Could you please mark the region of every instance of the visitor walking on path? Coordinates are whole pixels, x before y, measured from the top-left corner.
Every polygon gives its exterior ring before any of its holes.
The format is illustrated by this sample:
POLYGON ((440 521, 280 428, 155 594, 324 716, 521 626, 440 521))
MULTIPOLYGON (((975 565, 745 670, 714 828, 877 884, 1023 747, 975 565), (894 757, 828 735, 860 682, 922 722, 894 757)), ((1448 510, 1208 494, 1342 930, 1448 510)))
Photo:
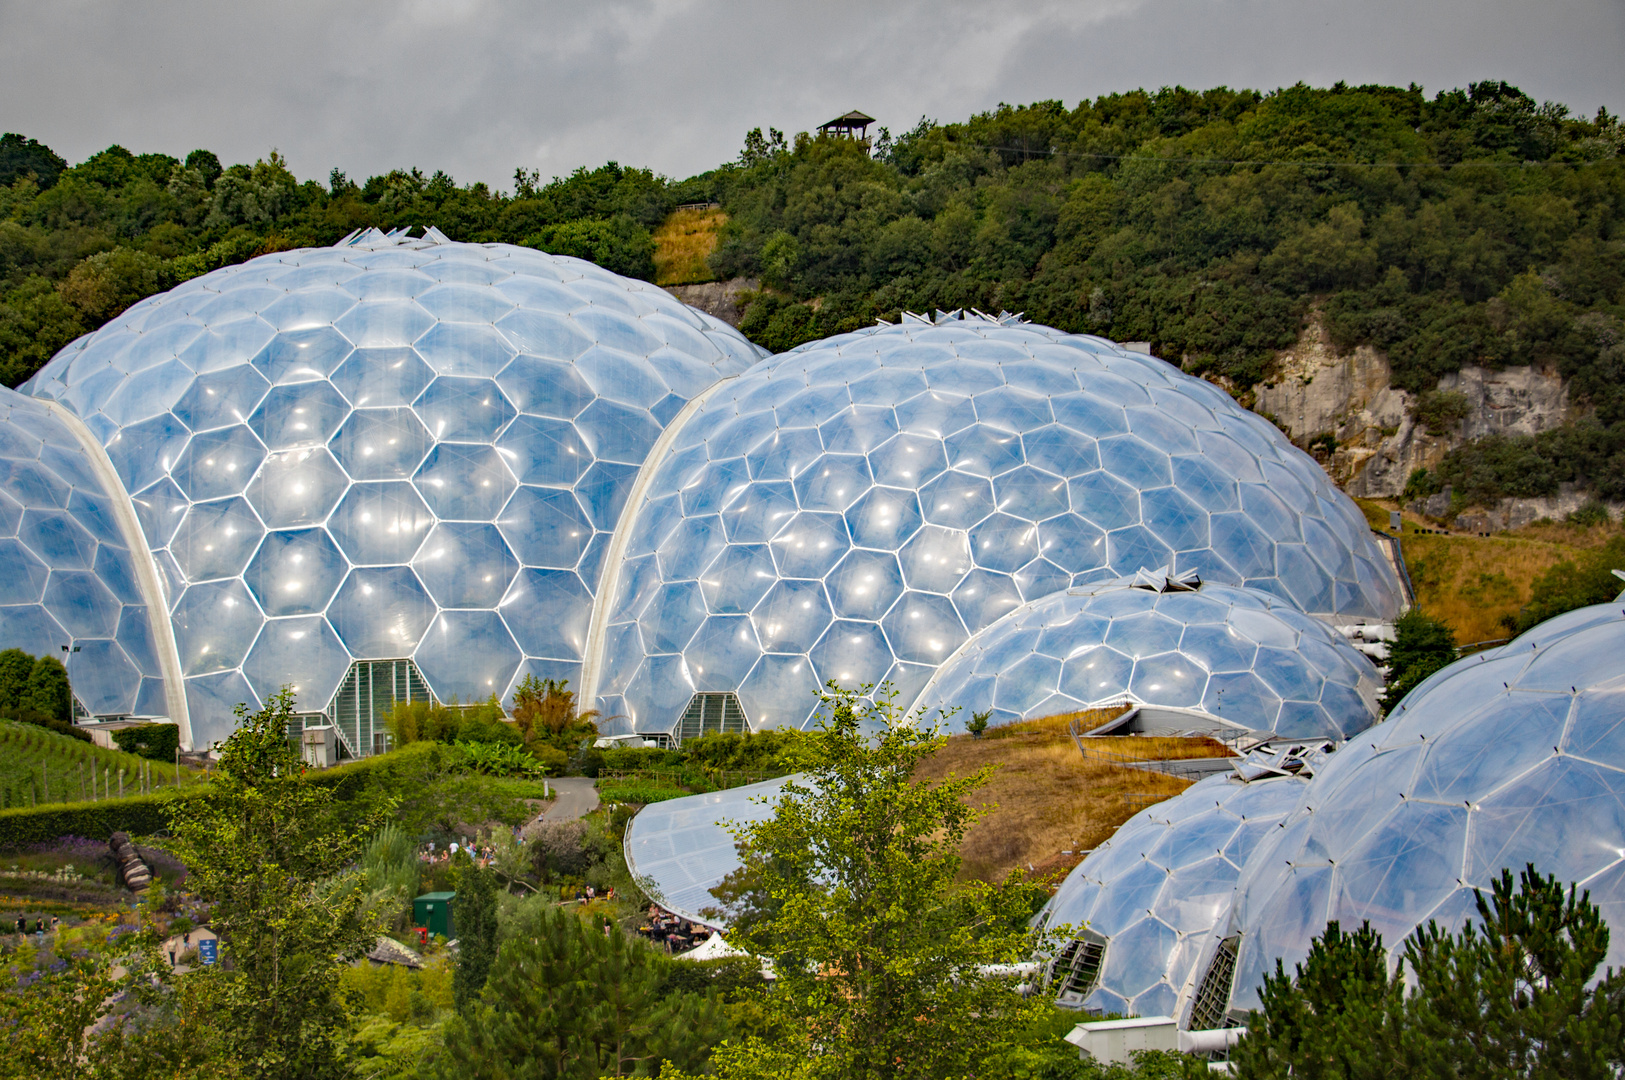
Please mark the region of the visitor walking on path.
POLYGON ((555 796, 555 802, 546 812, 524 825, 520 831, 522 839, 529 840, 544 823, 575 820, 589 813, 600 805, 594 779, 584 777, 565 777, 549 781, 555 796))

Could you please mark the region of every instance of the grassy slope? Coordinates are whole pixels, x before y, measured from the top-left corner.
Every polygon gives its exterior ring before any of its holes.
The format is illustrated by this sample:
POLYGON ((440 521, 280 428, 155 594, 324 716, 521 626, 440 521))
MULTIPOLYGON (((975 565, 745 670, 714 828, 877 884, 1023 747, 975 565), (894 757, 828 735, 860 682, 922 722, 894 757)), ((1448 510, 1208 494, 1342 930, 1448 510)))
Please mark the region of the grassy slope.
POLYGON ((663 286, 709 282, 714 279, 707 265, 707 257, 715 250, 719 230, 728 218, 720 209, 681 209, 676 211, 654 231, 656 276, 655 283, 663 286))
MULTIPOLYGON (((1549 522, 1487 537, 1458 534, 1437 535, 1429 521, 1408 513, 1404 515, 1403 552, 1420 608, 1450 625, 1460 645, 1507 637, 1502 617, 1515 615, 1529 600, 1533 581, 1553 564, 1574 558, 1585 549, 1600 546, 1619 531, 1619 526, 1588 527, 1549 522)), ((1389 511, 1398 507, 1390 500, 1358 500, 1373 528, 1386 532, 1389 511)))
MULTIPOLYGON (((138 771, 150 763, 154 786, 171 787, 175 781, 175 766, 146 760, 131 754, 108 750, 39 727, 0 720, 0 803, 5 803, 8 791, 10 807, 29 805, 36 789, 30 784, 41 785, 42 771, 49 782, 50 802, 78 801, 89 798, 91 767, 97 771, 97 792, 102 790, 102 770, 111 769, 111 789, 117 794, 119 769, 125 770, 124 790, 128 796, 138 793, 138 771)), ((181 769, 183 783, 191 779, 191 770, 181 769)), ((40 801, 45 802, 40 789, 40 801)))
MULTIPOLYGON (((1068 714, 989 730, 980 740, 960 734, 921 766, 917 774, 920 779, 939 779, 953 773, 963 776, 990 765, 997 767, 990 782, 972 797, 972 803, 992 808, 971 829, 962 848, 965 877, 997 879, 1017 867, 1064 873, 1146 804, 1173 796, 1190 785, 1185 780, 1084 759, 1067 732, 1068 714)), ((1091 741, 1103 751, 1129 754, 1141 758, 1185 758, 1224 754, 1223 747, 1205 740, 1102 737, 1091 741)))

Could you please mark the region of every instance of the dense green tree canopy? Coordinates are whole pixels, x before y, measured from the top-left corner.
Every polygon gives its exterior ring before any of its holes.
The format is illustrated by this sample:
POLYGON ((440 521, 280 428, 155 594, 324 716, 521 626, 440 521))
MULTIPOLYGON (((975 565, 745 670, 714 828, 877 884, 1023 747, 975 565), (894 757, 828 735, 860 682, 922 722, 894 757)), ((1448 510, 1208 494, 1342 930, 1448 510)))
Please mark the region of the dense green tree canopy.
POLYGON ((1457 453, 1429 483, 1484 500, 1511 494, 1550 494, 1566 480, 1621 498, 1625 486, 1625 129, 1606 110, 1587 120, 1493 80, 1428 96, 1420 87, 1294 86, 1274 91, 1169 88, 1107 95, 1069 109, 1057 100, 997 108, 956 124, 924 120, 895 139, 883 129, 875 143, 753 130, 737 160, 680 183, 614 162, 550 181, 518 169, 511 194, 408 168, 355 183, 335 169, 325 185, 293 176, 279 156, 225 167, 206 149, 177 158, 112 147, 73 167, 21 134, 0 138, 0 380, 15 386, 65 344, 151 292, 262 251, 333 242, 357 227, 435 226, 456 240, 525 243, 594 260, 622 274, 652 277, 650 232, 682 202, 718 199, 730 217, 710 265, 719 277, 756 276, 765 289, 748 297, 742 329, 774 351, 910 310, 963 307, 1017 310, 1062 329, 1151 342, 1158 354, 1246 393, 1317 311, 1338 347, 1372 344, 1389 354, 1395 385, 1420 393, 1465 364, 1553 366, 1593 413, 1584 423, 1457 453))

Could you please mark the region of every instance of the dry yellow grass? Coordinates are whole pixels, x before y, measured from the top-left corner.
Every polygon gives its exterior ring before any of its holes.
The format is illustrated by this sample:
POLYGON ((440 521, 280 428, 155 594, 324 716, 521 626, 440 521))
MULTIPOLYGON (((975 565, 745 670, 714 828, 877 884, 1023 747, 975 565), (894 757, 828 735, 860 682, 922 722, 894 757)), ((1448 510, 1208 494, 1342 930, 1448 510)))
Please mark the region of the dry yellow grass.
MULTIPOLYGON (((964 735, 952 737, 944 748, 921 764, 916 777, 935 780, 952 775, 966 776, 988 765, 996 767, 990 782, 970 796, 971 804, 989 809, 969 832, 962 847, 963 877, 998 880, 1014 869, 1032 867, 1039 875, 1062 875, 1138 810, 1179 793, 1190 785, 1186 780, 1083 758, 1066 730, 1071 714, 991 729, 980 740, 964 735)), ((1166 759, 1224 755, 1228 751, 1213 741, 1193 739, 1162 739, 1130 736, 1091 738, 1090 747, 1139 759, 1166 759)), ((1084 727, 1104 722, 1113 713, 1102 711, 1084 727)))
MULTIPOLYGON (((1529 600, 1533 581, 1555 563, 1575 558, 1584 549, 1599 546, 1618 531, 1618 526, 1585 527, 1549 522, 1482 538, 1465 534, 1434 535, 1427 521, 1406 513, 1402 543, 1407 568, 1417 595, 1418 607, 1449 625, 1461 645, 1507 637, 1503 618, 1516 615, 1529 600)), ((1368 519, 1378 531, 1386 531, 1389 511, 1398 507, 1390 500, 1358 500, 1368 519)))
POLYGON ((716 248, 718 231, 727 220, 727 215, 719 209, 678 209, 654 231, 656 278, 657 285, 697 284, 714 280, 705 261, 716 248))

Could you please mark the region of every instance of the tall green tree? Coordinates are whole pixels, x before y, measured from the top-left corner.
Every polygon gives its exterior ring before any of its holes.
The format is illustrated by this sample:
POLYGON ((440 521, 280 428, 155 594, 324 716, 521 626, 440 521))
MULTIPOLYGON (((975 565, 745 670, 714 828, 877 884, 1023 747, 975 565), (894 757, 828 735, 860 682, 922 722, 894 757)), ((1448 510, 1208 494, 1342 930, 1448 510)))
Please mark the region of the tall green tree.
POLYGON ((587 1080, 603 1076, 651 1076, 666 1062, 697 1071, 727 1031, 716 999, 685 993, 664 994, 663 965, 672 962, 646 945, 611 928, 610 932, 558 906, 531 908, 499 952, 479 1000, 467 1016, 454 1017, 447 1025, 444 1049, 432 1064, 435 1075, 458 1080, 587 1080))
POLYGON ((21 705, 27 693, 29 677, 34 667, 35 657, 19 648, 9 648, 0 652, 0 709, 14 709, 21 705))
POLYGON ((20 703, 22 707, 32 709, 53 720, 72 722, 72 702, 71 689, 67 672, 61 661, 51 656, 42 656, 35 661, 29 673, 27 687, 20 703))
POLYGON ((959 844, 981 812, 969 803, 991 771, 929 784, 912 779, 917 765, 947 740, 931 717, 903 713, 886 687, 873 702, 833 686, 822 698, 826 716, 809 739, 807 779, 786 785, 769 820, 737 827, 745 875, 767 898, 752 905, 754 919, 732 931, 732 944, 773 961, 777 985, 758 1002, 767 1019, 765 1031, 720 1049, 715 1062, 721 1075, 868 1078, 971 1076, 1004 1057, 1045 1006, 1020 994, 1015 978, 989 967, 1030 959, 1040 942, 1026 924, 1034 904, 1034 888, 1017 873, 999 884, 959 880, 959 844))
POLYGON ((1419 608, 1413 607, 1395 621, 1395 638, 1390 646, 1387 660, 1390 671, 1387 689, 1381 703, 1384 713, 1388 713, 1412 690, 1430 676, 1456 660, 1457 654, 1453 631, 1442 621, 1428 615, 1419 608))
POLYGON ((376 819, 349 825, 340 824, 331 790, 308 781, 305 766, 285 735, 295 707, 291 691, 285 688, 254 714, 238 705, 239 727, 225 740, 213 782, 198 796, 174 801, 171 812, 174 848, 189 868, 188 887, 211 905, 211 924, 223 941, 222 962, 190 976, 226 1059, 250 1077, 324 1077, 340 1075, 337 1044, 348 1020, 338 981, 340 966, 363 955, 373 942, 377 927, 363 916, 364 891, 352 875, 324 885, 355 858, 363 841, 381 822, 376 819))
POLYGON ((456 876, 456 925, 458 952, 453 981, 454 1002, 459 1011, 466 1014, 487 982, 497 949, 496 874, 488 869, 483 869, 465 854, 460 853, 456 876))

